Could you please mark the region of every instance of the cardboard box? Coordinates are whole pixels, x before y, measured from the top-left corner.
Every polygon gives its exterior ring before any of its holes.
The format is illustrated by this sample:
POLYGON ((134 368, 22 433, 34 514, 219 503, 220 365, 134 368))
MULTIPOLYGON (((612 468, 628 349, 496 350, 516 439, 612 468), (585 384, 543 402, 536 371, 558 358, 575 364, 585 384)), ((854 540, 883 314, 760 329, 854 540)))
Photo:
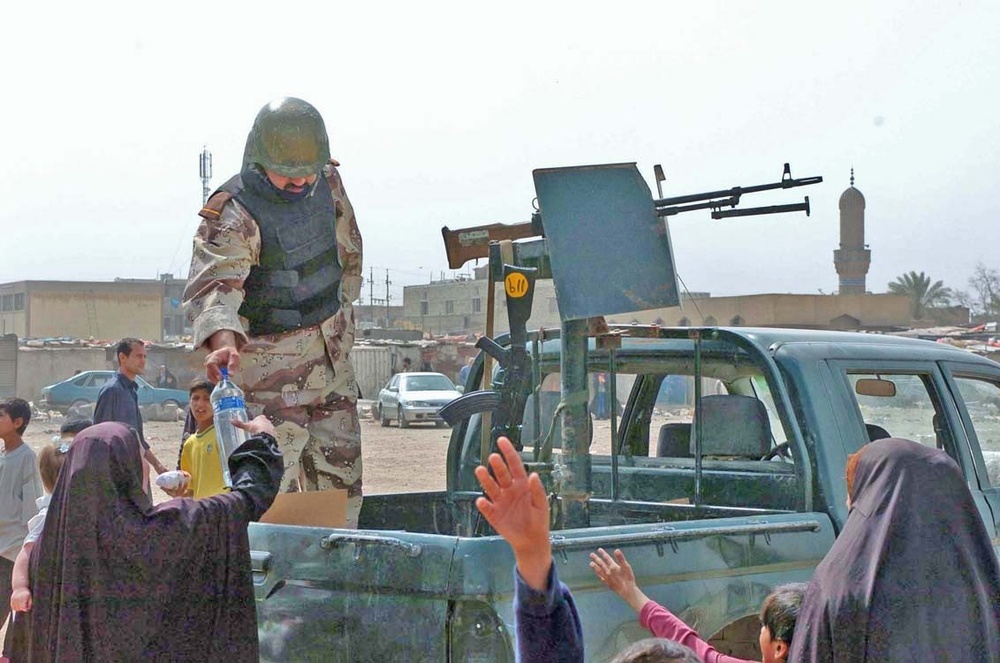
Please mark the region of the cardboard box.
POLYGON ((270 509, 261 517, 260 522, 266 523, 319 527, 341 528, 346 526, 346 514, 347 492, 343 489, 291 493, 279 493, 270 509))

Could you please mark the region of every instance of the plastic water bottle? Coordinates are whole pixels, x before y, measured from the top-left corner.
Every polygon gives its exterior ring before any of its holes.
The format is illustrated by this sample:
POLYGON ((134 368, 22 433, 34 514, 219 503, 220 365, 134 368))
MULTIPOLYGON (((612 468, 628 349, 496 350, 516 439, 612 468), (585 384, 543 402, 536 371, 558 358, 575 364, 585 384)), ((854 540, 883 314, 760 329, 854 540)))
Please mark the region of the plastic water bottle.
POLYGON ((233 425, 231 421, 236 420, 244 422, 248 421, 245 405, 243 392, 229 379, 227 367, 221 367, 221 380, 215 387, 210 396, 213 409, 214 424, 217 442, 222 468, 224 484, 228 487, 232 488, 232 481, 229 469, 228 461, 231 454, 250 437, 248 432, 233 425))

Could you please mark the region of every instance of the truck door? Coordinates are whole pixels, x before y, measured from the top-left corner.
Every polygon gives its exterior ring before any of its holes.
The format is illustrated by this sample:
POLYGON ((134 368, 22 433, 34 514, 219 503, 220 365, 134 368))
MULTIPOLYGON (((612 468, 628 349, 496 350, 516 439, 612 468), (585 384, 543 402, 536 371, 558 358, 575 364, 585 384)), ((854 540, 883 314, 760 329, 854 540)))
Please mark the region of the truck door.
MULTIPOLYGON (((991 508, 980 477, 981 468, 985 469, 981 454, 977 459, 978 443, 965 433, 972 427, 965 423, 960 412, 962 398, 952 395, 960 393, 944 369, 935 362, 865 361, 837 360, 828 363, 846 380, 855 405, 857 446, 852 451, 866 443, 884 437, 904 438, 945 451, 959 464, 966 476, 971 491, 985 525, 996 542, 996 506, 991 508), (886 388, 876 388, 881 382, 886 388)), ((994 387, 995 397, 1000 398, 1000 391, 994 387)), ((1000 377, 995 377, 993 383, 1000 382, 1000 377)))
POLYGON ((993 539, 995 549, 1000 557, 1000 370, 978 363, 942 362, 942 369, 956 403, 964 434, 963 442, 967 445, 972 461, 979 490, 990 510, 990 518, 983 514, 993 539))

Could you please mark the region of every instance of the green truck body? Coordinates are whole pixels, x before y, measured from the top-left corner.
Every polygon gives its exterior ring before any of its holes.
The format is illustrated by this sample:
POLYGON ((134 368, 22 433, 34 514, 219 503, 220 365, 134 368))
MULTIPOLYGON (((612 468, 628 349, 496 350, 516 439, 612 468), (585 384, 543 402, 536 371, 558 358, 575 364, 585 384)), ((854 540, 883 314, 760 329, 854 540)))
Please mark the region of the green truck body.
MULTIPOLYGON (((588 554, 600 546, 625 551, 646 594, 675 612, 721 650, 747 658, 757 657, 757 610, 775 584, 808 580, 847 517, 844 471, 847 455, 883 432, 945 449, 964 470, 987 529, 1000 549, 1000 364, 946 345, 879 335, 775 329, 668 329, 634 326, 622 329, 620 347, 608 350, 589 340, 590 409, 609 418, 591 418, 589 456, 563 464, 557 411, 560 356, 558 337, 532 334, 530 344, 535 388, 522 413, 523 458, 551 486, 565 479, 564 472, 586 470, 587 476, 575 478, 588 492, 583 511, 587 526, 553 530, 553 554, 560 578, 572 589, 581 617, 588 660, 603 661, 626 644, 646 636, 633 611, 603 586, 588 568, 588 554)), ((472 470, 480 462, 481 418, 476 414, 453 428, 448 456, 447 491, 366 496, 357 531, 256 524, 250 526, 262 661, 514 661, 513 554, 478 514, 473 503, 479 492, 472 470)), ((482 382, 482 356, 471 370, 467 390, 482 382)), ((555 522, 564 505, 554 497, 555 522)))

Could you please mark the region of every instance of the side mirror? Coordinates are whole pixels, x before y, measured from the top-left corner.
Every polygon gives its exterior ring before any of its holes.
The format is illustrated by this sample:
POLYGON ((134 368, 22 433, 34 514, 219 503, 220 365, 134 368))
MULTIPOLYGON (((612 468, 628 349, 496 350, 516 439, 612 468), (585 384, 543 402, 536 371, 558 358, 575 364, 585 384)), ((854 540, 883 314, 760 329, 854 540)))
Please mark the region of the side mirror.
POLYGON ((890 398, 896 396, 896 387, 895 383, 889 380, 881 379, 861 378, 855 384, 855 392, 860 395, 890 398))
POLYGON ((465 392, 465 387, 462 385, 457 385, 455 388, 456 391, 462 394, 466 393, 465 392))

